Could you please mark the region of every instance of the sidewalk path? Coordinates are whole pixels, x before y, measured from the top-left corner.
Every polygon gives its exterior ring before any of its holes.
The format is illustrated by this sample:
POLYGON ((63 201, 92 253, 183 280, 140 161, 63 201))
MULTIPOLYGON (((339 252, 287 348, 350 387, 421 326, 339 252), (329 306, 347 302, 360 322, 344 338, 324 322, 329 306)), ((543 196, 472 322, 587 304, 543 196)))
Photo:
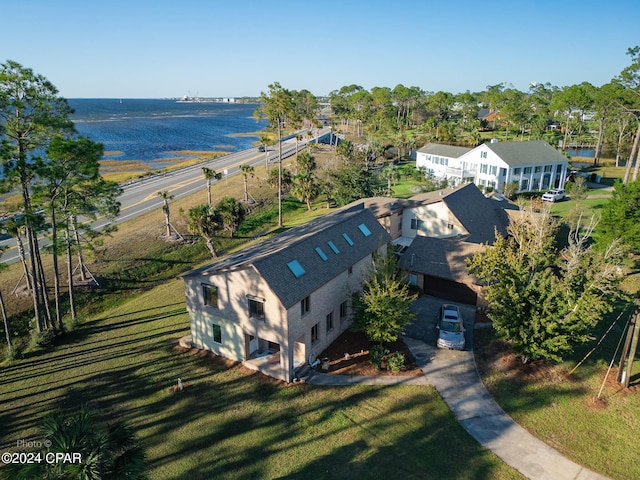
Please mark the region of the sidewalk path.
POLYGON ((406 377, 390 376, 368 377, 333 375, 311 371, 304 381, 317 385, 352 385, 357 384, 380 385, 398 384, 419 385, 431 384, 435 387, 463 427, 480 443, 526 477, 533 480, 603 480, 607 478, 589 470, 571 461, 529 433, 513 421, 497 404, 486 389, 476 368, 473 351, 452 351, 438 349, 420 340, 405 337, 404 340, 424 373, 423 377, 406 377))

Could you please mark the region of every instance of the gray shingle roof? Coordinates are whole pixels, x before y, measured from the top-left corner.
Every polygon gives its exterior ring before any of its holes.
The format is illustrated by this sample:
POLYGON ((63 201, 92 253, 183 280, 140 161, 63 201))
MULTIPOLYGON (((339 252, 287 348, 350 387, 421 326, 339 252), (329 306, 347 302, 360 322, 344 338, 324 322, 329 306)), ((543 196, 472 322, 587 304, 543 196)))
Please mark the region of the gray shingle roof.
POLYGON ((417 150, 418 152, 441 156, 451 158, 457 158, 471 150, 471 148, 441 144, 430 143, 417 150))
POLYGON ((365 257, 378 249, 381 245, 390 241, 390 237, 369 210, 363 208, 363 203, 350 209, 338 211, 318 218, 300 226, 292 228, 280 234, 199 269, 187 273, 182 276, 225 273, 224 271, 254 267, 264 279, 285 308, 289 308, 365 257), (297 278, 287 264, 296 259, 306 272, 297 278), (325 262, 315 250, 319 246, 328 258, 325 262), (359 228, 362 223, 372 234, 366 237, 359 228), (343 232, 355 243, 352 247, 344 237, 343 232), (328 242, 333 242, 339 253, 335 254, 328 242))
POLYGON ((506 163, 511 166, 560 163, 567 163, 568 159, 546 142, 542 140, 531 140, 533 141, 511 142, 485 143, 485 145, 495 153, 506 163))
POLYGON ((482 250, 483 246, 470 243, 453 238, 442 239, 422 236, 417 236, 399 260, 399 267, 403 270, 425 274, 462 283, 474 283, 474 278, 469 274, 465 259, 482 250))
POLYGON ((495 228, 503 236, 507 235, 507 228, 509 221, 508 215, 497 201, 485 197, 475 184, 469 183, 454 189, 443 189, 441 196, 439 191, 413 196, 410 200, 415 201, 417 205, 443 201, 449 209, 464 226, 469 233, 464 239, 465 241, 478 244, 493 244, 495 240, 495 228))
POLYGON ((486 198, 474 184, 467 184, 442 198, 452 212, 470 233, 465 238, 466 242, 481 244, 493 244, 495 240, 495 229, 503 236, 507 236, 507 228, 509 221, 508 215, 498 205, 497 201, 486 198))

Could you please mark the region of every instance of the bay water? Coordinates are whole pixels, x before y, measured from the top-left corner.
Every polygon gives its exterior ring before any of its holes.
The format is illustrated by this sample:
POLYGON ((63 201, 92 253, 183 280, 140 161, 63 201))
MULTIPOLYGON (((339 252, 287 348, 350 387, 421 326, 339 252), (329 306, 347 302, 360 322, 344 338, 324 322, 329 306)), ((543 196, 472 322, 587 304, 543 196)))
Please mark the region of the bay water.
POLYGON ((71 117, 79 134, 105 145, 105 160, 129 160, 142 162, 154 169, 163 167, 171 163, 170 158, 188 158, 186 151, 224 151, 229 153, 249 148, 258 140, 258 136, 234 136, 251 132, 258 132, 266 128, 267 121, 254 119, 253 114, 258 105, 252 104, 201 102, 177 102, 171 99, 68 99, 69 103, 75 112, 71 117))

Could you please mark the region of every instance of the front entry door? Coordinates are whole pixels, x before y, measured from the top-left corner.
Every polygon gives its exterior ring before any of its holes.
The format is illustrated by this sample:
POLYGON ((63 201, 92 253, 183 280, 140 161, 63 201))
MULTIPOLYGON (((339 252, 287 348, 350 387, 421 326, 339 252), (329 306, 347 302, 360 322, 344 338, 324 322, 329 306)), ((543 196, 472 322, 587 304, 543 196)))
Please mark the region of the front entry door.
POLYGON ((259 342, 257 337, 250 334, 249 339, 249 353, 250 355, 257 351, 259 347, 259 342))

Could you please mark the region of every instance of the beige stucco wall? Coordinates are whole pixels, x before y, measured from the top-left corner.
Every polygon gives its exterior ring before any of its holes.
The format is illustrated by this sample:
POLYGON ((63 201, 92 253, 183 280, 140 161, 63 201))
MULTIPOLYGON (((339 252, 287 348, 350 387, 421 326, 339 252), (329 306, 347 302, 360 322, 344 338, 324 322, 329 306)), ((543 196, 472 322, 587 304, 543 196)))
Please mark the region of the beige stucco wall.
POLYGON ((279 344, 281 373, 278 377, 291 382, 296 367, 302 361, 308 361, 310 355, 318 355, 349 327, 351 299, 352 293, 360 291, 372 264, 372 255, 370 254, 353 265, 351 273, 346 269, 329 282, 310 294, 310 310, 302 317, 300 301, 286 310, 255 269, 250 266, 241 270, 220 273, 216 275, 206 274, 185 277, 185 288, 193 342, 196 347, 210 350, 219 355, 238 361, 245 361, 247 354, 245 336, 250 335, 279 344), (247 294, 265 299, 265 320, 249 317, 247 294), (205 305, 202 284, 214 285, 218 291, 218 308, 205 305), (213 323, 220 325, 222 330, 222 344, 213 342, 213 323), (345 319, 340 319, 340 304, 348 300, 349 312, 345 319), (311 344, 311 328, 319 323, 319 340, 311 344), (333 312, 333 329, 327 332, 326 319, 328 312, 333 312))
POLYGON ((440 201, 431 204, 404 210, 402 218, 402 236, 412 238, 419 235, 431 237, 442 238, 451 237, 459 235, 466 235, 469 233, 450 210, 444 202, 440 201), (411 220, 415 218, 423 222, 422 229, 418 230, 411 229, 411 220), (450 224, 454 228, 449 228, 450 224))
POLYGON ((310 310, 305 315, 301 315, 301 307, 299 302, 290 308, 287 313, 289 321, 289 338, 291 345, 296 341, 304 341, 306 359, 308 360, 310 355, 318 356, 343 332, 349 327, 351 314, 351 298, 352 294, 361 290, 368 273, 371 271, 372 255, 368 255, 353 266, 351 275, 346 270, 310 295, 310 310), (311 344, 311 329, 315 324, 319 324, 319 340, 315 343, 311 344), (340 319, 340 306, 344 300, 348 302, 349 310, 346 319, 340 319), (326 316, 332 311, 334 327, 330 332, 326 328, 326 316))
POLYGON ((244 269, 215 275, 190 276, 185 278, 185 288, 193 343, 199 348, 208 349, 218 354, 237 361, 246 361, 245 334, 251 335, 282 345, 287 337, 287 329, 283 310, 279 301, 252 266, 244 269), (264 298, 265 319, 250 318, 247 295, 264 298), (215 286, 218 291, 218 308, 205 305, 202 284, 215 286), (212 322, 222 326, 222 344, 213 343, 212 330, 212 322))

